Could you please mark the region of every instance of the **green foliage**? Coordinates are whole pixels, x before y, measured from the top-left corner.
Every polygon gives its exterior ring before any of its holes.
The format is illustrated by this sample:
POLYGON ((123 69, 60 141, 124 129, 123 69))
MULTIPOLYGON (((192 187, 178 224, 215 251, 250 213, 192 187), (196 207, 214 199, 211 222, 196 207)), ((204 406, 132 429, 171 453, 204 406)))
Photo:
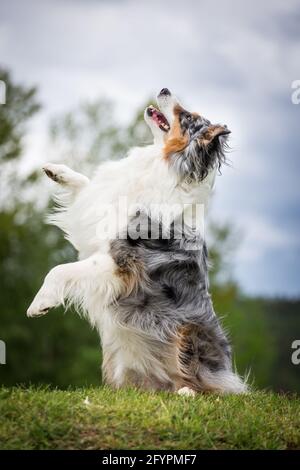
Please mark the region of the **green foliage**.
POLYGON ((16 383, 56 383, 65 388, 70 384, 100 384, 100 373, 99 369, 100 361, 99 341, 95 332, 90 331, 89 326, 76 315, 69 311, 63 318, 63 310, 59 309, 38 321, 30 320, 25 315, 26 309, 37 291, 46 272, 56 264, 74 258, 74 252, 64 241, 58 231, 54 228, 45 226, 42 218, 28 207, 22 211, 26 214, 25 222, 17 223, 17 213, 0 212, 0 239, 1 314, 0 336, 7 344, 7 364, 0 369, 0 376, 1 382, 11 386, 16 383))
POLYGON ((37 389, 7 388, 0 389, 0 449, 178 449, 300 449, 300 400, 295 396, 276 395, 271 393, 256 392, 246 395, 219 396, 215 395, 199 395, 193 399, 168 393, 146 393, 131 389, 115 391, 100 387, 63 391, 41 388, 37 389))
POLYGON ((237 293, 237 288, 236 284, 232 279, 232 271, 231 273, 232 266, 230 261, 234 258, 234 252, 238 245, 238 235, 235 231, 232 225, 226 224, 221 225, 216 223, 215 221, 210 221, 207 232, 208 237, 210 270, 210 282, 212 286, 221 287, 227 285, 231 287, 235 286, 235 296, 237 293))
POLYGON ((16 160, 21 156, 23 145, 23 138, 26 131, 26 124, 29 118, 31 117, 39 110, 40 106, 36 99, 36 89, 33 87, 28 88, 20 85, 15 85, 11 79, 10 73, 0 67, 0 79, 5 83, 6 89, 6 103, 0 106, 0 170, 1 174, 0 197, 0 202, 3 208, 3 205, 12 207, 13 202, 15 200, 24 181, 20 174, 17 174, 16 160))
POLYGON ((295 299, 288 302, 284 299, 257 299, 256 301, 262 308, 270 326, 270 333, 272 337, 276 356, 270 367, 269 373, 270 375, 270 382, 275 389, 280 391, 295 390, 300 391, 300 365, 293 364, 291 360, 291 355, 293 351, 291 347, 294 340, 300 338, 300 301, 295 299))
POLYGON ((209 245, 209 255, 211 267, 209 275, 210 279, 212 296, 216 312, 220 315, 233 345, 233 353, 235 365, 239 373, 247 377, 250 383, 262 387, 268 387, 271 382, 271 370, 276 355, 274 339, 269 327, 269 321, 265 314, 263 302, 244 297, 232 275, 232 263, 239 239, 238 232, 228 224, 221 226, 212 221, 208 227, 209 245))
POLYGON ((27 121, 39 108, 35 89, 13 84, 9 73, 1 70, 0 77, 6 84, 7 91, 6 104, 0 107, 0 159, 1 181, 0 204, 0 284, 1 303, 0 338, 5 341, 7 348, 7 364, 0 369, 0 382, 9 385, 22 382, 48 383, 53 382, 66 387, 70 384, 98 384, 101 378, 99 367, 100 359, 99 340, 96 334, 76 316, 69 312, 62 323, 58 317, 63 315, 62 308, 40 322, 29 321, 25 315, 26 309, 39 287, 46 272, 56 264, 75 258, 74 250, 66 243, 58 230, 44 225, 44 213, 38 211, 34 202, 30 203, 24 196, 29 184, 39 195, 39 179, 35 171, 26 177, 18 171, 22 162, 22 141, 27 125, 27 121))
POLYGON ((6 101, 5 105, 0 106, 0 120, 1 124, 0 131, 0 162, 2 163, 16 158, 20 156, 22 149, 22 139, 26 129, 25 124, 28 118, 38 111, 40 106, 35 99, 36 89, 34 88, 26 88, 23 86, 12 84, 10 73, 5 70, 0 68, 0 80, 4 82, 6 86, 6 101))

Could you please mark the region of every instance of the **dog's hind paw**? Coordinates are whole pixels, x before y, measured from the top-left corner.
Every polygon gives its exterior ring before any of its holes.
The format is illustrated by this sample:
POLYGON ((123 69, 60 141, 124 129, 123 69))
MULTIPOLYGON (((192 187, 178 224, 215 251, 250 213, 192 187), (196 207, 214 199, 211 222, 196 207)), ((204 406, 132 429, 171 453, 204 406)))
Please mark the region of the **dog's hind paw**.
POLYGON ((89 183, 89 179, 85 176, 81 174, 74 171, 65 165, 63 164, 58 164, 48 163, 44 165, 43 170, 48 177, 57 183, 63 185, 68 186, 76 190, 81 189, 89 183))
POLYGON ((58 182, 58 176, 56 170, 56 165, 52 164, 47 164, 42 168, 46 175, 51 179, 56 182, 58 182))
POLYGON ((60 184, 67 184, 68 180, 68 170, 69 170, 65 165, 57 164, 47 163, 42 169, 49 178, 56 182, 60 184))
POLYGON ((180 396, 194 397, 196 396, 196 392, 190 388, 188 387, 181 387, 177 392, 177 394, 182 395, 180 396))

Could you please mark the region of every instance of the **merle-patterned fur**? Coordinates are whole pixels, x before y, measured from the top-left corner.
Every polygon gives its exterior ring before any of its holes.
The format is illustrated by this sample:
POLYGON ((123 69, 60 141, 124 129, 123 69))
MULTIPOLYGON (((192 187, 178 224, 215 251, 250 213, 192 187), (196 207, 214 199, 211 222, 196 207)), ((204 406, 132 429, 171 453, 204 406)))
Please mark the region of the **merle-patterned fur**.
POLYGON ((178 152, 174 152, 171 156, 170 161, 183 180, 201 182, 208 174, 210 170, 217 166, 220 170, 221 164, 226 163, 225 152, 227 145, 227 136, 230 132, 226 126, 216 125, 212 125, 208 119, 180 108, 178 117, 183 136, 188 132, 188 145, 182 150, 178 152))
MULTIPOLYGON (((201 384, 201 371, 203 367, 211 372, 231 369, 231 354, 229 344, 216 316, 208 290, 207 261, 207 252, 205 242, 196 234, 185 233, 181 240, 175 238, 172 228, 169 239, 163 238, 162 229, 157 240, 150 239, 149 233, 141 233, 137 239, 132 239, 127 233, 127 239, 119 239, 111 242, 111 254, 117 264, 121 256, 123 263, 126 252, 130 261, 133 255, 142 265, 145 273, 143 282, 139 283, 137 291, 118 299, 116 309, 119 323, 147 334, 155 340, 164 342, 180 341, 178 353, 181 371, 186 377, 186 384, 191 386, 195 389, 206 389, 201 384)), ((131 224, 136 224, 136 219, 132 219, 131 224)), ((152 224, 156 222, 151 220, 152 224)))

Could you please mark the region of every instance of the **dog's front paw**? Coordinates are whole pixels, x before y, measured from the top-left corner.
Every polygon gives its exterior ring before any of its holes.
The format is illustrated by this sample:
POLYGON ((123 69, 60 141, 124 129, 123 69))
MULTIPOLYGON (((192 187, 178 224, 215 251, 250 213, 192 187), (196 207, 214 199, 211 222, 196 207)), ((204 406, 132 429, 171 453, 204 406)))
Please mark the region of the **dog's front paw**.
POLYGON ((44 315, 48 313, 48 312, 51 308, 55 307, 55 304, 50 298, 46 297, 37 296, 33 301, 27 311, 27 317, 39 317, 44 315))

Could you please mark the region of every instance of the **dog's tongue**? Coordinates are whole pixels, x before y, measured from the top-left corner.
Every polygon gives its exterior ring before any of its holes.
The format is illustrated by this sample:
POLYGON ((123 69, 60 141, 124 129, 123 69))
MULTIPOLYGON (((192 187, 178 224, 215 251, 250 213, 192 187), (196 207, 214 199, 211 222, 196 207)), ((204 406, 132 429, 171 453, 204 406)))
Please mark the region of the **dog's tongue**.
POLYGON ((152 116, 153 120, 157 123, 162 130, 167 131, 170 129, 169 123, 168 122, 164 115, 160 112, 156 110, 154 110, 152 116))

